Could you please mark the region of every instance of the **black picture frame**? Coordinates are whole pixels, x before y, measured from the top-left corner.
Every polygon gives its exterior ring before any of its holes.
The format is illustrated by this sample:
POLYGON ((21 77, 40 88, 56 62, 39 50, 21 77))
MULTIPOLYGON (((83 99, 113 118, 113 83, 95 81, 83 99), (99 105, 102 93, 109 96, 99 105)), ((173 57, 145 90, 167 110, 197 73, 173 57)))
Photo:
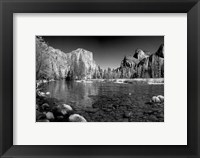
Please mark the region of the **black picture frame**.
POLYGON ((199 82, 200 77, 200 73, 198 73, 200 66, 200 18, 200 4, 199 0, 0 0, 0 153, 1 157, 81 157, 144 157, 180 157, 195 158, 200 157, 200 119, 199 94, 200 86, 199 82), (13 145, 13 65, 13 13, 187 13, 187 84, 187 91, 188 118, 187 122, 188 126, 187 131, 188 145, 177 145, 147 146, 146 145, 138 146, 58 146, 54 145, 50 146, 27 146, 21 145, 17 146, 13 145))

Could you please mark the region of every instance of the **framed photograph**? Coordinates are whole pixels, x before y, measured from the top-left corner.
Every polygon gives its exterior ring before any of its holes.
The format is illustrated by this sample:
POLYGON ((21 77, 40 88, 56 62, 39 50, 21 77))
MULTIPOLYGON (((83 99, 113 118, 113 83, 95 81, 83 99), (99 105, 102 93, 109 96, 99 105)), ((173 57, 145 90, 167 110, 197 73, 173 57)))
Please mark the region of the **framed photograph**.
POLYGON ((36 36, 36 106, 36 122, 164 122, 164 36, 36 36), (122 55, 131 52, 135 50, 134 54, 128 55, 122 55), (150 51, 144 51, 138 48, 139 46, 146 50, 151 49, 150 51), (55 46, 49 46, 50 43, 55 46), (53 48, 60 47, 60 49, 53 48))
POLYGON ((3 0, 0 2, 1 18, 0 48, 1 53, 0 80, 1 111, 0 149, 1 157, 87 157, 142 157, 200 157, 199 126, 199 112, 198 101, 199 87, 198 81, 199 75, 198 71, 199 51, 199 31, 200 2, 196 0, 168 0, 156 1, 146 0, 142 1, 130 0, 87 1, 49 0, 3 0))

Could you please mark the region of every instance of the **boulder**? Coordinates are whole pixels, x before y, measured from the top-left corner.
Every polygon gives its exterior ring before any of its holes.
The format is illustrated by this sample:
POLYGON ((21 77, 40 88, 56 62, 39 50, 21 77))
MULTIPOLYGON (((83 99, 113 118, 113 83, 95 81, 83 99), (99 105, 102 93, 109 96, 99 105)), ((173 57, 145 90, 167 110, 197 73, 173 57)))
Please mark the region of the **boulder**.
POLYGON ((54 115, 58 116, 65 115, 70 115, 73 111, 72 107, 70 105, 64 104, 59 104, 58 106, 54 106, 52 109, 52 110, 54 114, 54 115))
POLYGON ((41 97, 46 97, 46 94, 45 93, 38 90, 37 89, 36 94, 41 97))
POLYGON ((63 108, 67 110, 68 112, 73 110, 71 106, 66 104, 63 104, 63 108))
POLYGON ((49 120, 54 120, 54 116, 52 112, 47 112, 46 114, 46 118, 49 120))
POLYGON ((66 104, 61 104, 63 105, 58 105, 58 109, 59 108, 61 113, 63 114, 61 115, 65 115, 71 113, 73 110, 71 106, 66 104))
POLYGON ((157 96, 161 102, 164 102, 164 96, 160 95, 157 96))
POLYGON ((42 120, 37 120, 37 122, 51 122, 47 119, 40 119, 42 120))
POLYGON ((85 118, 82 116, 78 114, 72 114, 71 116, 70 114, 69 121, 72 122, 87 122, 85 118))
POLYGON ((43 110, 49 110, 50 108, 49 104, 45 103, 44 104, 43 103, 41 107, 42 109, 43 110))
POLYGON ((42 113, 37 110, 36 111, 36 120, 46 119, 46 115, 42 113))
POLYGON ((39 95, 43 97, 45 97, 46 96, 44 92, 40 92, 39 95))
POLYGON ((157 96, 153 96, 152 98, 152 102, 157 103, 161 102, 160 101, 160 100, 157 96))

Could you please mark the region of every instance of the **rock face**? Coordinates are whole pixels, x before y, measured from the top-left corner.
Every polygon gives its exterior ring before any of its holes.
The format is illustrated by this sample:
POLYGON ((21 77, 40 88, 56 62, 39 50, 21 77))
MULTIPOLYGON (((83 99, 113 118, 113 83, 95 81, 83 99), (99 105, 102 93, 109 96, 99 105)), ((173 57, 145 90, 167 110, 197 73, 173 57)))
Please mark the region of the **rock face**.
POLYGON ((65 53, 60 50, 54 48, 49 46, 45 42, 41 37, 37 37, 36 40, 36 76, 37 80, 42 79, 49 79, 47 80, 54 79, 89 79, 98 71, 98 67, 93 59, 93 53, 83 49, 79 48, 69 53, 65 53))
POLYGON ((139 61, 143 60, 143 59, 148 57, 147 53, 146 55, 145 52, 140 49, 136 49, 135 53, 133 57, 139 60, 139 61))
POLYGON ((154 54, 148 55, 143 51, 140 49, 138 49, 136 50, 134 55, 132 56, 125 56, 121 63, 120 67, 115 71, 117 71, 121 73, 121 78, 163 78, 164 76, 164 45, 162 44, 154 54))
POLYGON ((137 67, 137 76, 140 78, 163 78, 164 76, 164 46, 163 44, 158 48, 157 52, 156 52, 148 57, 145 58, 141 60, 137 67))
POLYGON ((93 59, 93 53, 84 49, 80 48, 79 48, 69 53, 68 54, 71 62, 67 77, 75 79, 91 79, 95 73, 97 70, 98 72, 98 67, 93 59))

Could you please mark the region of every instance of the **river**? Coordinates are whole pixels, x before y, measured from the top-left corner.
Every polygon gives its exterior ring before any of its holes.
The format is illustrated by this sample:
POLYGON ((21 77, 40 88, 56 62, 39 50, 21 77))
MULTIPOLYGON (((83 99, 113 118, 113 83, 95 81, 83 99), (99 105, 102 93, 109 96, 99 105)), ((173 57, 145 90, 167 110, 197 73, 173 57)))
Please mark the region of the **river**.
POLYGON ((164 95, 164 84, 149 84, 146 82, 135 81, 131 83, 120 83, 100 81, 101 80, 83 82, 69 81, 62 80, 58 81, 50 82, 46 84, 43 90, 45 92, 50 92, 50 97, 56 98, 71 106, 78 113, 84 116, 88 121, 97 122, 114 122, 122 121, 129 122, 127 121, 136 122, 141 122, 145 121, 156 122, 164 122, 164 104, 152 104, 149 102, 153 96, 160 95, 164 95))

